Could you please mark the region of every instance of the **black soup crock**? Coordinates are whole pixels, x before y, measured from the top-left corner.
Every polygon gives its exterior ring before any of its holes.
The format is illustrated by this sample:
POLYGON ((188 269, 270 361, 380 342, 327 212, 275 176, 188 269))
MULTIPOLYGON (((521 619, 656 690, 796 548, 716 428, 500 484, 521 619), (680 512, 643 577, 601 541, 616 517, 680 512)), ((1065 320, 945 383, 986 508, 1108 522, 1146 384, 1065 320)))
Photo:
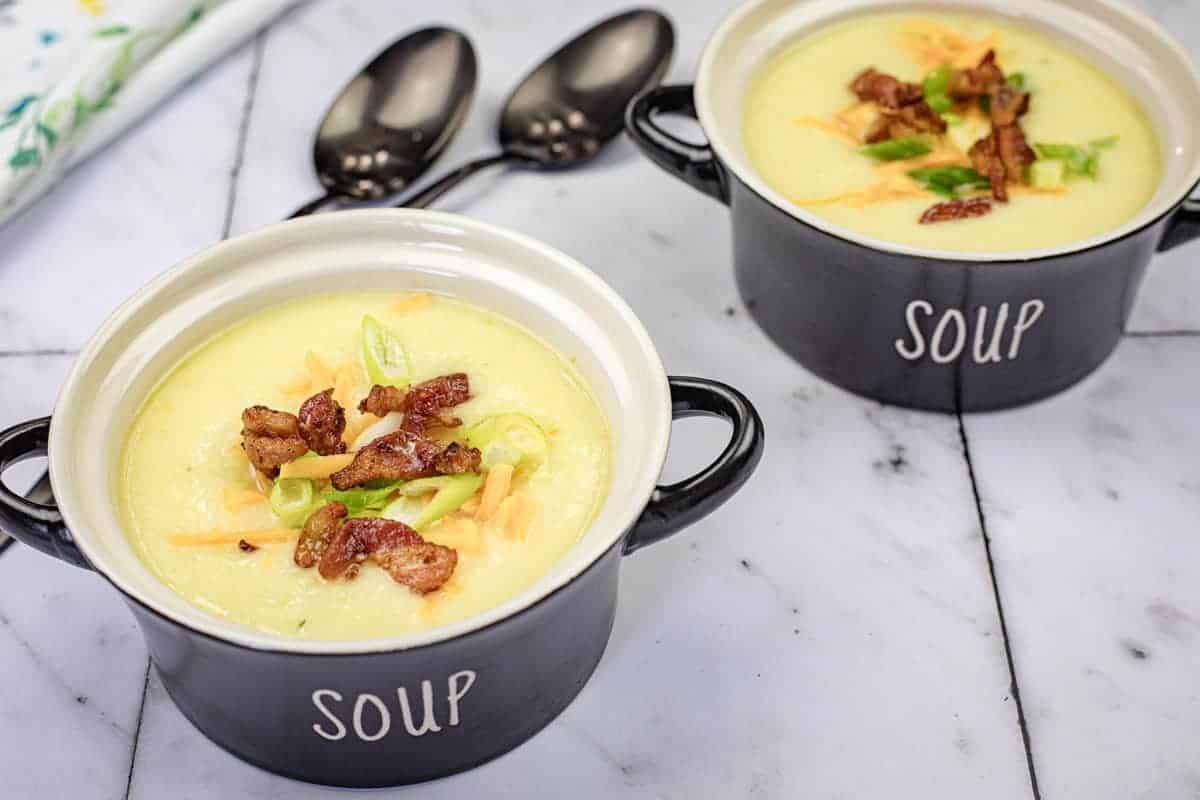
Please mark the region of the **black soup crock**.
POLYGON ((170 270, 124 304, 91 339, 67 378, 52 417, 27 422, 0 433, 0 471, 27 457, 46 455, 50 475, 24 497, 0 483, 0 528, 26 544, 102 575, 124 595, 145 636, 153 663, 174 702, 202 733, 238 757, 276 773, 316 783, 355 787, 406 785, 466 770, 515 748, 554 719, 582 689, 602 656, 613 624, 621 558, 696 521, 728 499, 750 476, 762 454, 763 432, 759 415, 741 393, 716 381, 666 376, 645 330, 626 304, 591 271, 537 241, 457 216, 420 211, 348 211, 288 222, 225 242, 170 270), (429 631, 386 639, 334 641, 303 640, 265 633, 218 618, 181 599, 150 573, 132 551, 113 506, 113 483, 125 431, 147 393, 187 352, 246 315, 284 300, 347 287, 444 292, 515 318, 574 360, 593 388, 610 424, 613 451, 611 491, 592 525, 575 547, 538 582, 494 610, 429 631), (715 416, 732 424, 732 439, 714 462, 691 478, 668 486, 655 485, 665 457, 671 420, 695 415, 715 416))
POLYGON ((731 208, 736 283, 753 318, 781 348, 822 378, 851 391, 889 404, 947 412, 982 411, 1025 404, 1065 389, 1096 369, 1117 347, 1151 256, 1200 236, 1200 202, 1188 199, 1200 178, 1200 75, 1180 46, 1152 20, 1116 0, 947 0, 938 3, 868 0, 752 0, 727 17, 705 48, 696 85, 663 86, 643 95, 628 108, 627 129, 640 149, 661 168, 731 208), (808 31, 865 11, 955 9, 1008 15, 1071 46, 1126 85, 1141 102, 1158 133, 1164 160, 1164 180, 1152 200, 1130 223, 1102 237, 1061 248, 993 255, 918 250, 867 239, 792 205, 756 175, 741 144, 742 103, 750 77, 777 51, 808 31), (655 120, 660 115, 680 115, 697 119, 709 143, 691 143, 669 132, 655 120))

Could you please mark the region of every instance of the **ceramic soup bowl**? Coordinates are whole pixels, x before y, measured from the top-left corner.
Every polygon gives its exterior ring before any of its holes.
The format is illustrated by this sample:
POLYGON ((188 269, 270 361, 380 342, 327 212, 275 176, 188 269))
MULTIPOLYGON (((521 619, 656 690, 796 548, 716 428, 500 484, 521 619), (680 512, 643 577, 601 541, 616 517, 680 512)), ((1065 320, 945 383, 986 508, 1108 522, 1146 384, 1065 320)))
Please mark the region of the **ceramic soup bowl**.
POLYGON ((406 784, 458 772, 500 755, 532 736, 565 708, 583 687, 601 657, 612 627, 621 558, 702 518, 732 495, 750 475, 762 454, 763 434, 759 415, 738 391, 709 380, 667 377, 644 327, 617 294, 584 266, 531 239, 456 216, 426 212, 386 210, 345 212, 283 223, 219 244, 166 272, 121 306, 86 345, 66 381, 52 417, 19 425, 0 434, 0 470, 30 455, 47 454, 50 480, 24 498, 0 484, 0 528, 33 547, 101 573, 125 597, 143 631, 154 663, 174 702, 203 733, 235 755, 272 771, 311 782, 358 787, 406 784), (351 641, 302 640, 270 635, 216 617, 185 601, 153 576, 131 549, 114 508, 116 466, 125 433, 149 390, 192 349, 239 320, 281 301, 347 287, 441 292, 486 307, 521 323, 578 364, 610 423, 612 486, 591 527, 567 555, 530 588, 489 611, 440 628, 394 638, 351 641), (732 423, 732 440, 715 461, 690 479, 667 486, 655 485, 665 458, 672 417, 717 416, 732 423))
POLYGON ((1200 235, 1200 203, 1187 198, 1200 179, 1200 74, 1176 41, 1151 19, 1117 0, 755 0, 736 9, 719 27, 704 51, 695 85, 654 88, 629 106, 626 127, 643 152, 663 169, 729 207, 732 221, 736 279, 750 313, 775 342, 807 368, 845 389, 892 404, 951 412, 1006 408, 1042 398, 1070 386, 1100 366, 1118 342, 1151 256, 1200 235), (743 140, 742 121, 749 84, 763 64, 800 36, 851 16, 876 11, 977 11, 1006 17, 1014 24, 1029 27, 1084 57, 1124 86, 1141 104, 1158 136, 1164 177, 1150 201, 1128 222, 1101 235, 1064 246, 995 254, 930 250, 895 244, 854 233, 794 204, 770 187, 753 168, 743 140), (708 143, 686 142, 655 122, 662 113, 698 119, 708 143))

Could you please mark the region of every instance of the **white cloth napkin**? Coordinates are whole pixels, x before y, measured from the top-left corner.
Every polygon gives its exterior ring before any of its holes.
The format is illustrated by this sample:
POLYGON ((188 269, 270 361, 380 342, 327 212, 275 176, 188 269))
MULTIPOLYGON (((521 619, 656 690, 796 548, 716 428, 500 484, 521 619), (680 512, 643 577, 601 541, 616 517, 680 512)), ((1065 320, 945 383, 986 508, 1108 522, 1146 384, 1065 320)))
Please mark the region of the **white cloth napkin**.
POLYGON ((34 201, 71 168, 114 138, 175 89, 298 0, 0 0, 0 225, 34 201))

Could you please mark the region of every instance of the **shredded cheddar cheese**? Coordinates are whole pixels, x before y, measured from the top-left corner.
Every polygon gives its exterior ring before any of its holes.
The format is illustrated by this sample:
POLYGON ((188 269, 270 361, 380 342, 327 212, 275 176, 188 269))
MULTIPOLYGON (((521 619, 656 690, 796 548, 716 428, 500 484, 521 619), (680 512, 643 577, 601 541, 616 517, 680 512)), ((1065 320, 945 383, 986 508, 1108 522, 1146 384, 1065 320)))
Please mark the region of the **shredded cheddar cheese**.
POLYGON ((899 44, 917 64, 926 69, 932 69, 947 63, 959 69, 964 69, 977 66, 988 51, 997 47, 999 42, 999 34, 995 31, 978 41, 938 23, 926 20, 918 20, 906 24, 901 31, 899 44))
POLYGON ((226 510, 235 513, 245 508, 263 503, 267 497, 257 489, 238 489, 226 487, 222 490, 222 501, 226 510))
POLYGON ((429 293, 423 292, 418 292, 405 295, 390 307, 389 311, 393 313, 407 313, 430 305, 433 301, 433 297, 429 293))
POLYGON ((301 458, 283 465, 278 476, 282 479, 295 478, 321 479, 328 478, 333 474, 348 466, 354 459, 353 453, 301 458))

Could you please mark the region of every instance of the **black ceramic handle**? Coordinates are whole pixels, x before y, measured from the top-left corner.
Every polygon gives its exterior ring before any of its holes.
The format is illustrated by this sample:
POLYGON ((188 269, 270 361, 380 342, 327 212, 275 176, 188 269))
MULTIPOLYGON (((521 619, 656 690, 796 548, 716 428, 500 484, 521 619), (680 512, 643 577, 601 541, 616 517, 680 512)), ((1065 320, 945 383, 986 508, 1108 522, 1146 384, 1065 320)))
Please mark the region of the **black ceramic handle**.
POLYGON ((729 204, 729 195, 721 167, 709 145, 697 145, 678 138, 657 125, 654 117, 659 114, 676 114, 696 118, 693 87, 689 85, 660 86, 641 95, 630 104, 626 114, 626 129, 637 146, 658 166, 693 187, 725 204, 729 204))
POLYGON ((670 485, 657 487, 645 509, 633 527, 625 542, 624 553, 628 554, 667 537, 707 516, 737 492, 753 473, 762 455, 764 443, 763 423, 755 408, 742 393, 720 382, 691 377, 670 377, 669 381, 671 394, 673 420, 702 415, 730 421, 733 431, 730 442, 714 462, 694 476, 670 485))
POLYGON ((21 461, 47 454, 50 417, 45 417, 14 426, 0 433, 0 530, 27 545, 77 566, 90 568, 67 528, 54 502, 48 476, 44 476, 27 496, 18 495, 4 484, 2 477, 7 468, 21 461))
POLYGON ((1163 252, 1200 237, 1200 199, 1187 199, 1181 205, 1169 223, 1158 247, 1158 252, 1163 252))

